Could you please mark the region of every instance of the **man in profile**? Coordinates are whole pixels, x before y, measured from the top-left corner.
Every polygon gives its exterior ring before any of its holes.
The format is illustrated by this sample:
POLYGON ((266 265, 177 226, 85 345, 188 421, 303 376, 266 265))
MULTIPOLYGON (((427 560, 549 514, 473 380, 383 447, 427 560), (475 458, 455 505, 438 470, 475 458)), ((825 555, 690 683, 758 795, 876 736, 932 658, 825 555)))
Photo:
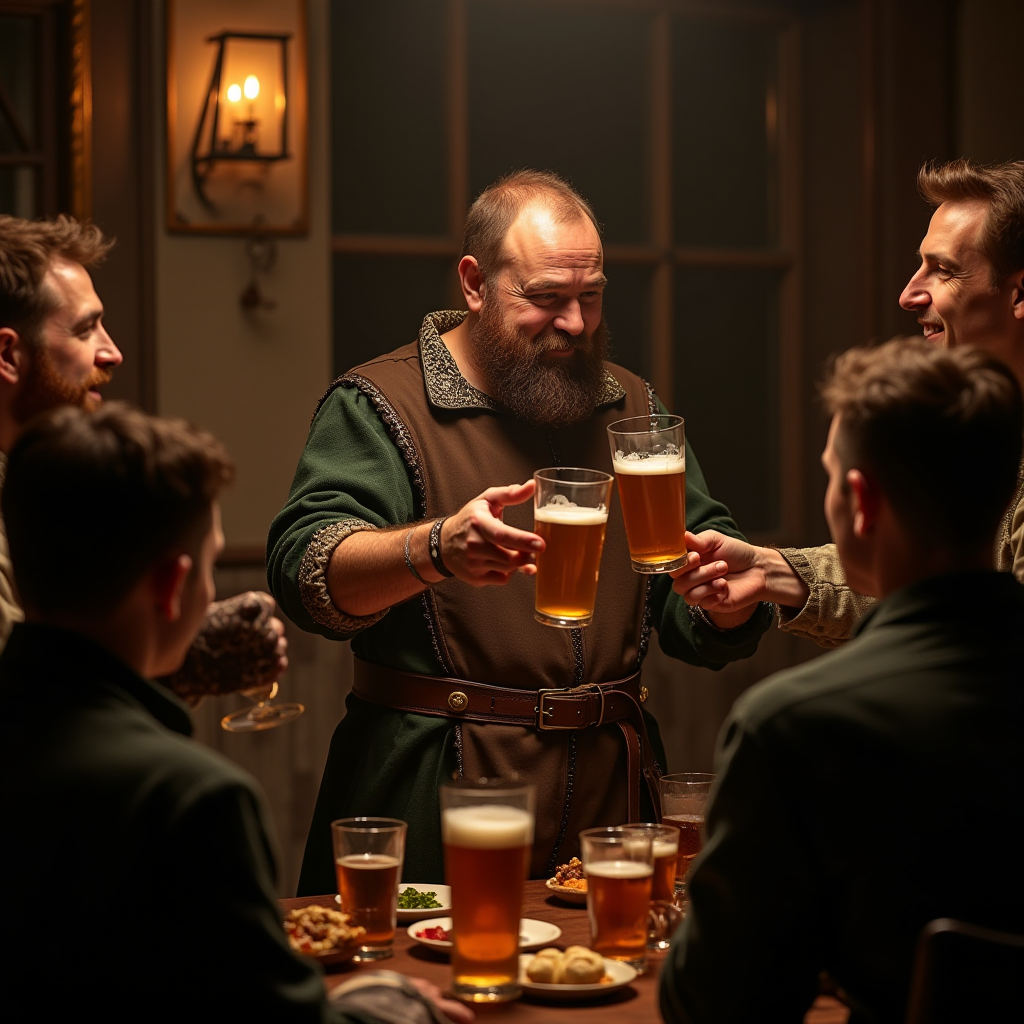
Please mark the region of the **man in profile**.
POLYGON ((824 511, 849 584, 878 601, 843 648, 756 685, 738 700, 722 733, 706 845, 687 884, 693 901, 661 975, 661 1007, 668 1024, 801 1020, 817 994, 819 973, 826 970, 849 998, 853 1021, 903 1022, 917 935, 933 918, 950 917, 1007 932, 1024 932, 1024 886, 1019 861, 1024 842, 1024 686, 1024 587, 1010 574, 992 569, 992 546, 1017 480, 1024 428, 1021 388, 1005 365, 979 348, 938 348, 920 339, 849 351, 840 357, 823 393, 833 420, 822 461, 829 475, 824 511))
POLYGON ((71 1015, 102 1021, 349 1021, 436 1020, 414 990, 359 990, 331 1008, 318 970, 288 948, 275 897, 273 851, 261 798, 252 780, 234 764, 192 741, 188 707, 152 679, 174 672, 184 659, 213 596, 213 565, 223 543, 218 498, 234 469, 217 439, 182 422, 153 418, 114 403, 91 415, 71 406, 36 419, 23 430, 11 453, 1 503, 26 621, 17 623, 0 658, 0 807, 6 832, 2 867, 8 928, 0 989, 9 1020, 71 1015), (365 1009, 383 999, 410 1016, 378 1015, 365 1009))
MULTIPOLYGON (((93 411, 102 404, 104 389, 123 360, 120 352, 104 326, 104 310, 87 268, 101 262, 114 244, 95 227, 62 215, 53 220, 30 221, 0 214, 0 453, 8 452, 31 416, 68 404, 93 411)), ((182 668, 166 683, 193 704, 204 695, 271 683, 287 666, 282 622, 273 616, 274 603, 268 594, 252 592, 213 604, 182 668)), ((14 624, 23 616, 11 584, 2 526, 0 522, 0 646, 14 624)), ((117 529, 121 520, 115 518, 109 529, 117 529)))
MULTIPOLYGON (((1008 365, 1024 389, 1024 160, 983 167, 962 159, 945 164, 923 166, 918 175, 919 190, 935 210, 919 252, 920 266, 903 291, 899 304, 916 314, 926 338, 934 344, 949 348, 970 345, 985 349, 1008 365)), ((710 610, 735 611, 760 601, 776 602, 780 610, 780 628, 814 640, 824 647, 844 643, 871 601, 846 579, 834 545, 797 549, 760 548, 710 530, 692 541, 703 563, 697 570, 677 573, 676 589, 689 602, 710 610)), ((994 564, 1024 582, 1024 467, 1022 463, 994 545, 994 564)))

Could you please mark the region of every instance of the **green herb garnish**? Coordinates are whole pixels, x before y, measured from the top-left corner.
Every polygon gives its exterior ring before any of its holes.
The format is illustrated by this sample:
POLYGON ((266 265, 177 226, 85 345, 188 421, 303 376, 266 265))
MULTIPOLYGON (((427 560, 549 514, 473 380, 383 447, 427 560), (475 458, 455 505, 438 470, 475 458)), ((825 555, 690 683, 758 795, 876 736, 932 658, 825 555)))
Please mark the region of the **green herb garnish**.
POLYGON ((421 892, 412 887, 407 887, 398 896, 398 909, 429 909, 442 907, 441 903, 436 900, 436 892, 421 892))

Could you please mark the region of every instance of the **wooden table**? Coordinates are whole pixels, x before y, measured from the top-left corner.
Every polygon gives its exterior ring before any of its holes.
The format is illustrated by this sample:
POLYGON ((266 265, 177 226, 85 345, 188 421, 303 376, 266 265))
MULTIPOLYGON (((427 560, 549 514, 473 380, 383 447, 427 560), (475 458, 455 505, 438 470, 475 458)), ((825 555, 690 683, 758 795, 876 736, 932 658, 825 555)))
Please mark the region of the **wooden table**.
MULTIPOLYGON (((479 1021, 495 1018, 531 1024, 563 1024, 567 1021, 578 1021, 587 1024, 619 1024, 628 1018, 635 1024, 657 1024, 661 1019, 657 1006, 657 980, 664 954, 649 952, 649 970, 629 986, 602 1002, 576 1005, 535 1002, 531 998, 495 1005, 472 1004, 479 1021)), ((326 980, 329 990, 358 970, 388 969, 430 980, 444 990, 450 985, 451 970, 448 956, 414 942, 406 932, 407 925, 400 922, 396 938, 394 956, 375 963, 348 963, 329 968, 326 980)), ((553 945, 589 945, 589 927, 585 908, 566 905, 549 893, 542 881, 527 881, 522 916, 551 922, 561 928, 563 934, 553 945)), ((830 997, 820 996, 805 1018, 805 1024, 847 1024, 848 1008, 830 997)), ((280 901, 285 910, 317 904, 336 909, 333 895, 287 899, 280 901)))

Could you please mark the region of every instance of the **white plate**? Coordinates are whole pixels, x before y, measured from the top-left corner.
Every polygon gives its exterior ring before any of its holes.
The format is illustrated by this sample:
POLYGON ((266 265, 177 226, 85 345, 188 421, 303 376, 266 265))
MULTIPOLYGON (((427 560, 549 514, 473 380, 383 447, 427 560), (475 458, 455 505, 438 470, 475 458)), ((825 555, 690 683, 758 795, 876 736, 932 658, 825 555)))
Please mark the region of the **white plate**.
MULTIPOLYGON (((401 883, 398 888, 399 893, 410 887, 414 888, 421 892, 434 892, 436 899, 442 906, 428 908, 406 909, 398 908, 397 913, 398 922, 410 922, 422 920, 451 909, 451 887, 442 884, 428 883, 401 883)), ((341 895, 335 895, 335 903, 341 904, 341 895)))
POLYGON ((623 988, 634 980, 638 973, 635 968, 625 963, 605 958, 605 980, 599 983, 579 985, 538 983, 530 980, 526 974, 526 967, 532 959, 531 955, 520 955, 519 974, 519 983, 523 986, 524 992, 545 1000, 573 1002, 598 999, 623 988))
MULTIPOLYGON (((561 929, 555 925, 535 919, 520 919, 520 950, 538 949, 553 944, 561 935, 561 929)), ((452 918, 446 917, 424 920, 408 927, 407 932, 414 941, 423 945, 443 951, 450 949, 453 942, 419 937, 415 934, 429 928, 440 927, 449 931, 452 926, 452 918)))

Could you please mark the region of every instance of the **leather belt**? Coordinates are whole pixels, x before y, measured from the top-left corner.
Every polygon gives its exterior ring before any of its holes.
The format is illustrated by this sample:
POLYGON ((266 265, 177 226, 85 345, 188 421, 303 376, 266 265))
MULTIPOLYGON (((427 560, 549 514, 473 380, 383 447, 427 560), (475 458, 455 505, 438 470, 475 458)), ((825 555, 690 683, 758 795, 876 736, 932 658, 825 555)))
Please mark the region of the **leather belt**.
POLYGON ((658 782, 660 773, 655 766, 640 705, 640 671, 617 681, 573 687, 521 690, 478 683, 461 679, 404 672, 355 658, 353 694, 365 701, 397 710, 453 719, 527 726, 544 731, 572 730, 617 723, 626 739, 627 756, 629 821, 640 820, 639 783, 643 774, 656 812, 660 820, 660 796, 658 782))

